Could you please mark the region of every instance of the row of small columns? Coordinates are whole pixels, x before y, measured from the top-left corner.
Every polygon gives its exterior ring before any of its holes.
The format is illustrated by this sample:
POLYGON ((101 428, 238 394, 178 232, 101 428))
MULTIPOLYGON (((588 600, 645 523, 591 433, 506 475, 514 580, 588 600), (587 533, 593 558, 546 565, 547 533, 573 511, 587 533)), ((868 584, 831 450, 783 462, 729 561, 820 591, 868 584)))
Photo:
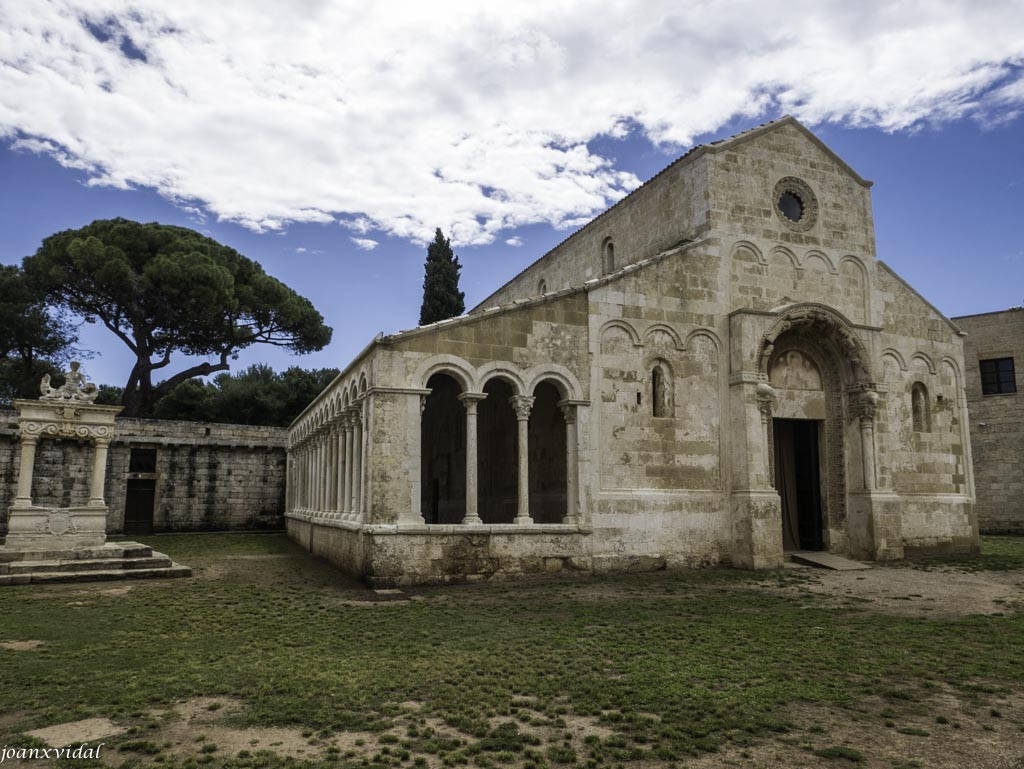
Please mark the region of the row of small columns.
MULTIPOLYGON (((14 503, 15 507, 31 507, 33 503, 31 494, 37 443, 39 436, 34 435, 20 434, 20 465, 17 495, 14 503)), ((107 458, 110 440, 98 438, 95 441, 95 449, 88 504, 91 507, 105 507, 104 489, 107 458)))
MULTIPOLYGON (((462 523, 468 525, 483 524, 478 507, 478 471, 477 404, 489 396, 485 393, 464 392, 457 396, 466 410, 466 513, 462 523)), ((514 519, 515 524, 528 525, 533 523, 529 508, 529 418, 535 399, 530 396, 516 395, 508 399, 516 414, 518 437, 518 470, 517 513, 514 519)), ((567 513, 562 522, 567 525, 576 525, 578 521, 578 437, 576 417, 577 406, 584 405, 585 401, 564 400, 557 403, 562 411, 566 425, 567 501, 567 513)), ((425 404, 425 396, 421 401, 421 414, 425 404)))
POLYGON ((359 407, 341 413, 341 417, 293 449, 289 470, 288 486, 290 498, 288 506, 290 510, 300 510, 323 514, 334 519, 354 519, 362 512, 362 416, 359 407))

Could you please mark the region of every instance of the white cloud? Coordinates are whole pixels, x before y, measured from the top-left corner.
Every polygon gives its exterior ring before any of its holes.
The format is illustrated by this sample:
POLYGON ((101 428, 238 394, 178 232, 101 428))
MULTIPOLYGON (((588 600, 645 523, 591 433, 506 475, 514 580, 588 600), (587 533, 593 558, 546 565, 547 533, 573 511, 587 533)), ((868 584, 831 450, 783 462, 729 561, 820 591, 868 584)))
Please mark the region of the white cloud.
POLYGON ((379 242, 375 240, 367 238, 359 238, 351 237, 350 240, 355 244, 358 249, 366 251, 370 251, 376 248, 379 244, 379 242))
POLYGON ((505 242, 508 245, 514 247, 520 247, 523 245, 523 241, 521 237, 517 236, 513 236, 513 237, 506 239, 505 242))
POLYGON ((635 187, 639 180, 587 149, 588 140, 640 130, 657 142, 682 146, 738 116, 753 120, 789 112, 812 124, 833 121, 895 130, 966 116, 992 123, 1024 110, 1024 18, 1018 0, 851 3, 846 0, 790 0, 781 13, 775 4, 722 0, 713 4, 649 0, 640 14, 633 3, 573 1, 490 4, 466 0, 394 5, 300 0, 294 3, 137 0, 55 0, 49 3, 0 3, 0 137, 87 173, 94 184, 153 187, 168 197, 258 230, 280 230, 290 222, 338 222, 361 236, 375 230, 424 243, 440 225, 456 244, 489 243, 507 229, 539 221, 565 227, 586 219, 635 187))

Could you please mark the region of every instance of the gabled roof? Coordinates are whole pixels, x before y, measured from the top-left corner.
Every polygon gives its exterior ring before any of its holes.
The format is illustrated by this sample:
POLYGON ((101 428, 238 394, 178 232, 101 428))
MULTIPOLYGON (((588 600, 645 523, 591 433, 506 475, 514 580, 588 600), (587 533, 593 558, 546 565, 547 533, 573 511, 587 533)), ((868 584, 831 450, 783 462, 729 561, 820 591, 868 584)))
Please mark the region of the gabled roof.
POLYGON ((624 276, 660 262, 669 257, 687 250, 705 242, 701 239, 693 241, 684 241, 651 257, 628 264, 617 270, 599 277, 590 279, 579 285, 516 300, 503 305, 490 306, 472 314, 467 314, 383 336, 378 336, 373 344, 387 345, 400 340, 452 327, 463 325, 529 306, 533 306, 576 294, 587 293, 617 280, 624 276))
POLYGON ((716 154, 739 146, 757 137, 788 125, 797 129, 859 184, 868 189, 874 184, 862 177, 813 133, 794 117, 788 115, 776 120, 768 122, 726 138, 705 144, 696 145, 614 204, 600 213, 586 224, 573 232, 540 257, 532 262, 510 279, 490 293, 485 299, 469 310, 470 314, 478 312, 493 296, 533 267, 550 256, 568 242, 600 221, 610 212, 627 201, 664 174, 682 165, 691 163, 704 154, 716 154))

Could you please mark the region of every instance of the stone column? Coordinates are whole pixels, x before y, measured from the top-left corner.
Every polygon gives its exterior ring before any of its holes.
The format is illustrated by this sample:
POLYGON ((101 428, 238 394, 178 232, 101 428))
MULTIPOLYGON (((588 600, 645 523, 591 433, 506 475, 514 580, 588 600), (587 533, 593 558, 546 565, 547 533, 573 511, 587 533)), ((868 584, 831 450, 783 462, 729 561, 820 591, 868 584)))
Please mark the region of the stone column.
POLYGON ((302 508, 307 511, 312 510, 313 506, 310 497, 312 490, 312 445, 307 438, 305 445, 302 448, 302 508))
POLYGON ((355 445, 354 441, 355 433, 355 425, 351 412, 346 415, 346 450, 347 462, 345 482, 346 486, 346 492, 345 509, 347 517, 352 517, 354 513, 355 453, 355 445))
POLYGON ((297 457, 296 478, 297 490, 296 507, 300 510, 304 510, 306 506, 305 501, 305 483, 306 479, 305 472, 306 467, 305 458, 305 444, 301 444, 297 450, 297 457))
POLYGON ((345 478, 348 477, 348 457, 345 453, 345 436, 346 428, 344 414, 339 419, 336 439, 338 443, 338 466, 335 470, 335 483, 338 487, 338 497, 335 501, 334 506, 335 512, 341 517, 345 511, 345 478))
POLYGON ((21 446, 20 451, 19 479, 16 498, 13 506, 20 507, 32 507, 31 495, 35 456, 38 437, 34 435, 27 435, 22 433, 20 437, 21 446))
POLYGON ((354 518, 358 518, 362 511, 362 462, 363 452, 362 441, 363 437, 362 424, 362 411, 361 406, 353 413, 354 431, 353 442, 354 446, 353 477, 353 500, 352 509, 354 518))
POLYGON ((313 435, 310 454, 310 465, 309 472, 310 484, 311 510, 315 513, 319 508, 319 493, 317 485, 317 470, 319 451, 319 445, 317 441, 318 436, 313 435))
POLYGON ((321 434, 318 470, 318 487, 320 491, 320 501, 319 510, 325 515, 329 510, 328 499, 330 478, 329 463, 329 434, 325 427, 324 432, 321 434))
POLYGON ((862 455, 863 486, 865 491, 874 491, 876 487, 876 476, 874 442, 874 424, 879 396, 877 392, 868 390, 862 393, 854 402, 851 409, 855 416, 859 418, 862 455))
POLYGON ((761 415, 762 432, 764 439, 764 470, 768 485, 775 489, 774 462, 771 439, 771 421, 774 403, 777 396, 775 389, 768 382, 760 382, 755 389, 758 408, 761 415))
POLYGON ((294 508, 294 483, 293 472, 294 456, 290 447, 286 452, 286 512, 291 512, 294 508))
POLYGON ((325 437, 327 452, 327 461, 324 471, 327 490, 325 507, 325 511, 329 514, 333 513, 335 509, 336 490, 335 486, 336 478, 335 466, 336 458, 336 442, 334 438, 334 432, 335 428, 333 424, 326 429, 325 437))
POLYGON ((578 525, 578 437, 576 414, 576 405, 571 403, 559 403, 566 425, 566 486, 567 508, 563 523, 567 525, 578 525))
POLYGON ((466 496, 465 505, 466 511, 462 524, 481 524, 482 520, 479 515, 478 508, 478 464, 477 403, 488 396, 483 393, 462 393, 457 397, 463 404, 466 410, 466 496))
POLYGON ((109 440, 96 439, 94 459, 90 488, 90 498, 88 503, 90 507, 105 507, 104 494, 105 473, 106 469, 109 440))
POLYGON ((521 395, 510 398, 510 402, 515 410, 518 428, 518 491, 517 514, 514 519, 514 523, 522 525, 533 524, 529 511, 529 450, 528 431, 529 417, 534 401, 534 397, 521 395))
POLYGON ((755 569, 780 568, 783 562, 781 500, 771 483, 768 431, 771 410, 770 387, 765 376, 753 371, 730 374, 729 404, 730 450, 730 506, 732 521, 732 563, 737 567, 755 569))

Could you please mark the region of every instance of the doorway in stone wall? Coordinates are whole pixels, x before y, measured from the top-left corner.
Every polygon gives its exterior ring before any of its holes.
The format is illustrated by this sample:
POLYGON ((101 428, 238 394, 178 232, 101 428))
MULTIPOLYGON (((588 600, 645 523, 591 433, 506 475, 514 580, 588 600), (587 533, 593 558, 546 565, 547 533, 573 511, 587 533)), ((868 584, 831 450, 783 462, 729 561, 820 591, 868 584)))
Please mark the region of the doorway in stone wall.
POLYGON ((822 424, 819 420, 775 418, 773 422, 775 480, 781 501, 784 551, 819 550, 824 549, 821 481, 820 442, 822 424))
POLYGON ((136 447, 131 449, 129 457, 129 472, 126 484, 125 506, 123 530, 125 535, 148 534, 153 533, 155 499, 157 449, 136 447))

